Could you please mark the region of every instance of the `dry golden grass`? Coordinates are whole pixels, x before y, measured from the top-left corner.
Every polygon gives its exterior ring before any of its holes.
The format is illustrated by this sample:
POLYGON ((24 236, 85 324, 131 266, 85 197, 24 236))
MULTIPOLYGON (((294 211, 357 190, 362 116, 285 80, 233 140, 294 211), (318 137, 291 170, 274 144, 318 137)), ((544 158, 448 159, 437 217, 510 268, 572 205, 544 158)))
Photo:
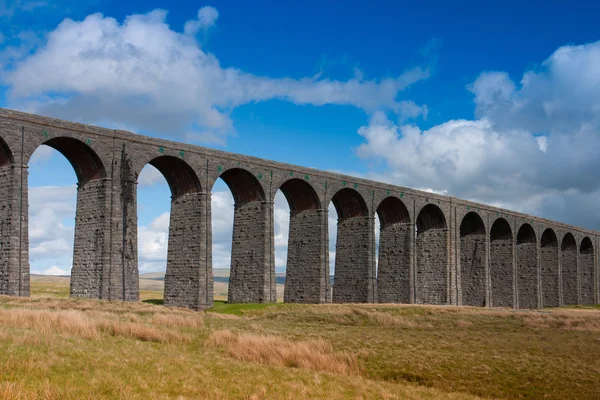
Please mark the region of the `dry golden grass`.
MULTIPOLYGON (((158 329, 150 325, 136 322, 126 322, 114 319, 110 313, 103 313, 91 311, 86 312, 75 310, 25 309, 13 308, 11 309, 0 309, 0 325, 34 330, 45 335, 62 334, 72 335, 87 339, 99 339, 102 334, 155 342, 189 342, 189 335, 178 332, 158 329)), ((153 317, 162 321, 173 320, 181 323, 182 317, 178 316, 157 316, 153 317)))
POLYGON ((358 362, 356 357, 344 352, 335 352, 330 344, 322 339, 314 339, 302 341, 291 341, 280 337, 241 333, 234 333, 226 329, 212 332, 206 342, 206 346, 224 347, 231 357, 240 360, 257 362, 262 364, 289 367, 309 369, 316 371, 330 372, 343 375, 359 374, 358 362))

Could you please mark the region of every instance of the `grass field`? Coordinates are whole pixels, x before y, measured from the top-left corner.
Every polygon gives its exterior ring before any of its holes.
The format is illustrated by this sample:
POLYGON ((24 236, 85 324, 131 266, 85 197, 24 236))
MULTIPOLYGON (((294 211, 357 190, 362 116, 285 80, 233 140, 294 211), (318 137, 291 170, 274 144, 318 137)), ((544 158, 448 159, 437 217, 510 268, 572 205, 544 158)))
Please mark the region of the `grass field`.
POLYGON ((68 278, 33 277, 31 299, 0 297, 0 399, 94 399, 98 398, 153 399, 171 398, 182 399, 296 399, 307 398, 330 399, 475 399, 479 398, 576 399, 600 399, 600 309, 590 308, 521 311, 459 307, 373 305, 230 305, 220 301, 210 310, 200 313, 155 305, 162 296, 161 290, 142 284, 143 303, 127 303, 68 299, 68 278))

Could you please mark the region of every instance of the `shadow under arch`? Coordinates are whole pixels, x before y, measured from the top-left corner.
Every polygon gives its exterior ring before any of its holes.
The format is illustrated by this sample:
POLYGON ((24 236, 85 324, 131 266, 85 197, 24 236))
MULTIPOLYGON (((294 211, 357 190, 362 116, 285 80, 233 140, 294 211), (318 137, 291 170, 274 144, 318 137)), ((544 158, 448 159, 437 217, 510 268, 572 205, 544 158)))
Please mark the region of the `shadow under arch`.
POLYGON ((577 255, 578 257, 576 240, 573 234, 568 231, 563 237, 561 244, 561 263, 562 285, 562 305, 577 305, 579 301, 578 290, 578 280, 577 255))
POLYGON ((329 269, 327 264, 325 235, 326 233, 327 215, 323 212, 319 198, 314 188, 306 181, 295 177, 284 182, 279 188, 286 199, 290 209, 289 230, 286 267, 286 277, 284 289, 284 302, 297 303, 325 303, 327 299, 327 291, 329 276, 329 269))
POLYGON ((503 218, 497 218, 492 225, 490 232, 490 296, 491 306, 496 307, 514 307, 515 303, 514 292, 514 275, 515 271, 513 257, 513 232, 507 220, 503 218))
POLYGON ((582 239, 579 250, 579 260, 581 304, 586 305, 595 304, 594 292, 594 250, 592 242, 590 238, 586 236, 582 239))
POLYGON ((379 219, 379 256, 377 274, 377 303, 410 303, 412 298, 411 282, 412 250, 412 226, 407 208, 399 197, 389 196, 382 200, 377 209, 377 215, 379 219))
POLYGON ((469 211, 463 218, 460 225, 460 276, 462 299, 462 305, 477 306, 486 306, 486 273, 485 268, 486 262, 486 243, 485 226, 481 217, 475 211, 469 211))
POLYGON ((368 208, 364 199, 358 191, 350 188, 343 188, 336 192, 331 200, 338 214, 334 282, 332 297, 333 303, 363 303, 374 302, 374 283, 375 273, 372 255, 374 243, 374 226, 373 221, 369 216, 368 208))
POLYGON ((164 305, 178 307, 185 307, 198 310, 209 307, 213 304, 212 273, 209 263, 209 252, 207 240, 207 195, 203 193, 199 177, 192 167, 183 159, 167 155, 161 155, 150 160, 147 164, 156 168, 167 181, 171 194, 168 235, 167 258, 164 287, 164 305))
POLYGON ((2 167, 6 165, 12 165, 14 162, 14 160, 12 152, 6 142, 0 137, 0 167, 2 167))
POLYGON ((517 255, 517 295, 518 307, 524 309, 533 309, 538 307, 538 273, 537 250, 537 242, 535 232, 532 226, 527 223, 523 223, 517 233, 517 247, 516 251, 517 255))
POLYGON ((232 237, 230 274, 228 292, 228 303, 268 303, 276 301, 274 246, 273 216, 274 208, 273 204, 267 201, 262 185, 259 181, 250 171, 240 168, 233 168, 225 171, 219 176, 229 188, 234 200, 233 232, 232 237))
POLYGON ((436 204, 427 204, 420 210, 416 222, 416 257, 415 302, 423 304, 445 304, 449 301, 447 288, 449 277, 448 249, 449 233, 443 211, 436 204))
POLYGON ((558 240, 556 234, 553 229, 547 227, 542 234, 540 241, 540 259, 541 277, 542 307, 559 307, 559 257, 558 240))

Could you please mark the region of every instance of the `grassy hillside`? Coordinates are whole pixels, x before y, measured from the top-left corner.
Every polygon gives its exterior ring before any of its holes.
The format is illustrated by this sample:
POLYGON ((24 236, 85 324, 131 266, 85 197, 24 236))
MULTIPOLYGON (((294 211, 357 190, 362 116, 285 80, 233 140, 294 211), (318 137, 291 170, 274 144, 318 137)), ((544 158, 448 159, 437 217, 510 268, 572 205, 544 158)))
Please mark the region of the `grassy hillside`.
MULTIPOLYGON (((533 311, 491 310, 463 307, 371 305, 231 305, 219 301, 211 311, 199 313, 151 304, 92 301, 63 298, 68 292, 68 280, 34 278, 32 299, 0 298, 0 399, 156 398, 269 399, 329 398, 334 399, 475 399, 479 398, 584 399, 600 398, 600 357, 600 310, 592 308, 533 311)), ((155 300, 161 293, 146 290, 144 295, 155 300)))

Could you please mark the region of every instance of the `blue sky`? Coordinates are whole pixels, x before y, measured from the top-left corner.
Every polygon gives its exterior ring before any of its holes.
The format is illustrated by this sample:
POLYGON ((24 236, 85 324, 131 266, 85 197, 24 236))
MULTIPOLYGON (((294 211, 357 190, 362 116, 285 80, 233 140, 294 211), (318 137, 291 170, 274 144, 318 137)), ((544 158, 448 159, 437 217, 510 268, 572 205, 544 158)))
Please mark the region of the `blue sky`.
MULTIPOLYGON (((98 0, 89 2, 0 1, 0 106, 102 125, 296 164, 353 174, 497 205, 596 229, 600 228, 600 213, 596 211, 600 186, 594 176, 600 161, 595 161, 600 145, 600 36, 597 27, 600 3, 575 1, 343 2, 264 2, 213 1, 209 3, 145 1, 115 2, 98 0)), ((68 270, 72 240, 75 176, 65 158, 44 148, 30 164, 31 207, 33 271, 68 270), (60 239, 51 227, 62 223, 60 239)), ((140 247, 141 270, 163 269, 169 208, 168 187, 155 171, 147 167, 138 187, 140 232, 148 247, 140 247)), ((231 200, 224 185, 213 189, 213 206, 217 211, 215 254, 216 265, 227 266, 231 200)), ((286 203, 278 199, 278 269, 285 267, 286 203)))

